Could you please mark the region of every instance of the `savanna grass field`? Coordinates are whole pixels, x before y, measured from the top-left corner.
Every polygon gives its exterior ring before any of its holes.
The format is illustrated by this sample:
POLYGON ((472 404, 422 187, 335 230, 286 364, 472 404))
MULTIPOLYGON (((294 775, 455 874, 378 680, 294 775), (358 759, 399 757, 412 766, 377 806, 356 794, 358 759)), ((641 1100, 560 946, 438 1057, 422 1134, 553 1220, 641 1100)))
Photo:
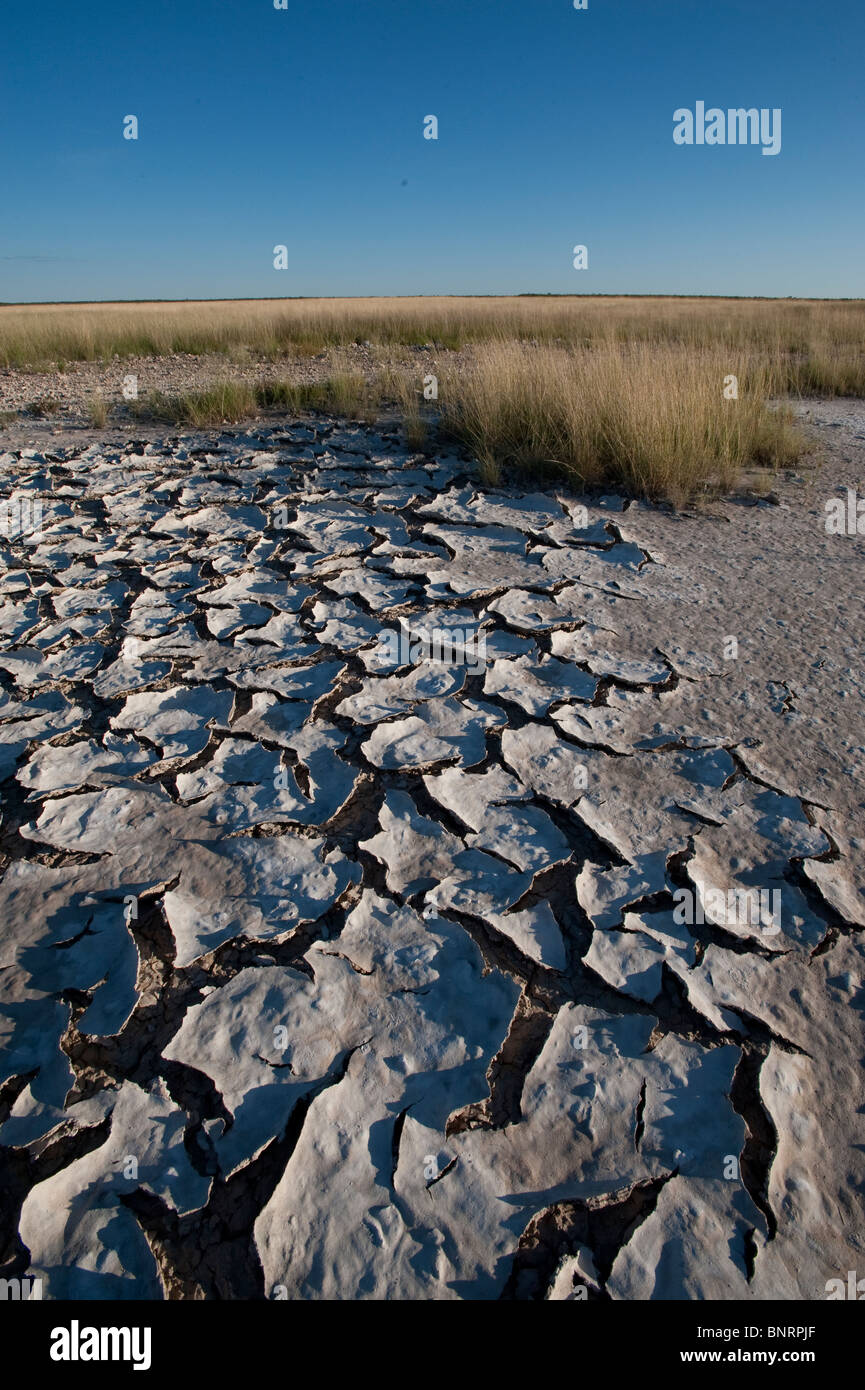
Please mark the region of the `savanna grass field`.
POLYGON ((473 454, 487 483, 514 475, 569 482, 577 487, 608 487, 673 502, 733 487, 744 468, 792 466, 807 446, 789 408, 795 398, 865 396, 865 303, 861 300, 775 300, 606 296, 527 295, 506 297, 434 297, 12 305, 0 306, 0 368, 6 377, 33 374, 32 414, 48 414, 59 405, 51 393, 52 373, 74 374, 83 363, 96 367, 97 385, 86 392, 84 410, 96 427, 110 423, 114 405, 98 384, 99 366, 135 363, 137 386, 127 412, 140 418, 199 428, 254 419, 259 413, 324 411, 369 422, 396 413, 412 446, 456 440, 473 454), (148 386, 146 364, 166 359, 177 363, 169 386, 148 386), (183 363, 201 363, 195 386, 185 383, 183 363))

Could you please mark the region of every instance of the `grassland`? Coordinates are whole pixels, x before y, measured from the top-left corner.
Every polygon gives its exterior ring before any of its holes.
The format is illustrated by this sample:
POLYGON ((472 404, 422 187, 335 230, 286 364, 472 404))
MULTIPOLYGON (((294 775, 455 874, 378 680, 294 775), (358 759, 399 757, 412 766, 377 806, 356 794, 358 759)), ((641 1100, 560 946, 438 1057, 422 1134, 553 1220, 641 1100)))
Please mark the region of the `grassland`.
MULTIPOLYGON (((206 390, 154 394, 138 403, 137 411, 195 427, 247 418, 263 410, 324 410, 371 421, 395 406, 413 445, 440 434, 468 445, 491 480, 512 467, 539 476, 565 476, 578 483, 622 486, 641 494, 679 499, 709 487, 729 488, 746 464, 790 464, 804 448, 780 397, 865 395, 865 302, 524 296, 507 298, 431 298, 0 306, 0 365, 19 369, 177 354, 214 354, 224 365, 206 390), (336 365, 324 381, 297 383, 287 370, 292 359, 323 354, 336 365), (286 379, 255 382, 233 379, 232 368, 249 362, 286 363, 286 379), (339 359, 356 343, 369 348, 373 368, 361 374, 339 359), (439 398, 427 403, 422 388, 434 360, 439 398), (736 377, 737 397, 723 394, 724 381, 736 377)), ((90 414, 95 425, 104 418, 99 404, 90 414)))
POLYGON ((790 388, 865 394, 865 302, 669 298, 524 296, 495 298, 469 297, 178 302, 156 303, 0 306, 0 366, 104 359, 113 356, 252 352, 267 358, 318 352, 360 341, 390 347, 428 344, 451 350, 490 340, 577 347, 637 343, 756 352, 786 365, 790 388), (828 379, 846 361, 848 370, 828 379), (812 370, 801 370, 807 358, 812 370))

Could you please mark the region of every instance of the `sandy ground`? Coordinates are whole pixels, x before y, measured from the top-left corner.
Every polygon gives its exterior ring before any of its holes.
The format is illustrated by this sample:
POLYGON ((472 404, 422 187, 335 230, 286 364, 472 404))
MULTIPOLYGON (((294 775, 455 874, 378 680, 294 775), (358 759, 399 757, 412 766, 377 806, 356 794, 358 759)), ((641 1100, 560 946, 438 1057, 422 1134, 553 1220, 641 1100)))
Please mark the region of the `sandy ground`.
POLYGON ((770 501, 747 494, 684 514, 619 499, 479 489, 465 459, 408 455, 398 436, 322 419, 187 436, 26 420, 0 434, 3 496, 28 535, 8 534, 0 552, 0 746, 3 795, 0 972, 0 1273, 41 1274, 48 1298, 817 1299, 862 1262, 863 861, 863 536, 827 532, 825 502, 864 490, 865 405, 832 401, 803 408, 816 452, 799 473, 776 479, 770 501))

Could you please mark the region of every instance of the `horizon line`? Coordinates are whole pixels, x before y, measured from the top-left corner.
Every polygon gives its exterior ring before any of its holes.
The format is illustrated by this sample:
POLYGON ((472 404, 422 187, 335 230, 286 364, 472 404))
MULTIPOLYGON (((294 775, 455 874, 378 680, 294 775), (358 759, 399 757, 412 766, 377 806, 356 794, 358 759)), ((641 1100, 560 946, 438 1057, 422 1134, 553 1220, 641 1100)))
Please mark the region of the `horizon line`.
POLYGON ((355 300, 452 299, 501 299, 534 298, 586 299, 605 298, 629 299, 710 300, 729 300, 747 302, 862 303, 864 296, 782 295, 753 295, 690 293, 601 291, 589 292, 523 291, 494 293, 467 293, 316 295, 238 296, 74 300, 0 301, 0 308, 51 307, 83 307, 101 305, 196 304, 313 302, 355 300))

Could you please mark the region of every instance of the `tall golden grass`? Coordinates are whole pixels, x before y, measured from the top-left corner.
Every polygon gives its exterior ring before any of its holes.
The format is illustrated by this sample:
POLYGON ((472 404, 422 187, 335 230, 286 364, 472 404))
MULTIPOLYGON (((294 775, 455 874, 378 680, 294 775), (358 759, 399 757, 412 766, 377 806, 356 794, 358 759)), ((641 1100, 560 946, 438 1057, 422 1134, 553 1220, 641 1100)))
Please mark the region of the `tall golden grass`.
POLYGON ((476 454, 488 479, 497 480, 504 464, 532 473, 567 477, 582 486, 612 484, 644 495, 681 501, 703 488, 729 489, 748 463, 778 466, 794 461, 803 445, 788 409, 768 406, 770 379, 766 371, 711 347, 688 353, 673 346, 642 343, 593 349, 531 348, 516 343, 480 346, 467 370, 445 369, 443 381, 443 424, 476 454), (737 376, 738 399, 725 398, 724 383, 731 374, 737 376))

